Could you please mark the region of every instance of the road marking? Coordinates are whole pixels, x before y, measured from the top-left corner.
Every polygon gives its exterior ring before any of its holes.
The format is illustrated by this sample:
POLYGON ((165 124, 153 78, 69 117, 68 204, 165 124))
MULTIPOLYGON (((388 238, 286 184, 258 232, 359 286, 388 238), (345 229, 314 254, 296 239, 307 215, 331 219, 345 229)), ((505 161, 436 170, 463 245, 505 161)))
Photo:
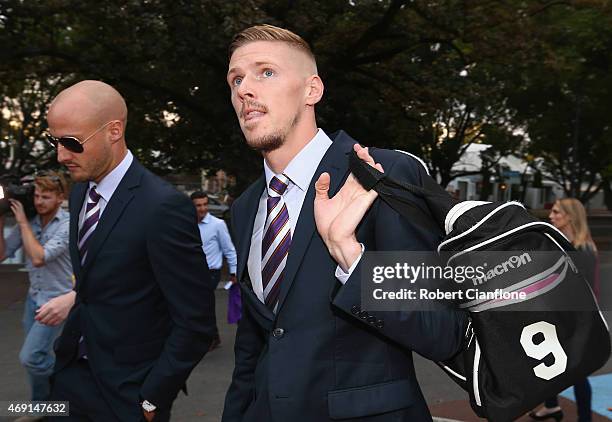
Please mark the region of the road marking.
MULTIPOLYGON (((591 385, 592 393, 592 403, 591 407, 593 411, 608 418, 612 418, 612 411, 608 410, 612 405, 612 373, 601 375, 588 377, 591 385)), ((562 392, 560 395, 570 400, 575 401, 575 398, 572 386, 562 392)))

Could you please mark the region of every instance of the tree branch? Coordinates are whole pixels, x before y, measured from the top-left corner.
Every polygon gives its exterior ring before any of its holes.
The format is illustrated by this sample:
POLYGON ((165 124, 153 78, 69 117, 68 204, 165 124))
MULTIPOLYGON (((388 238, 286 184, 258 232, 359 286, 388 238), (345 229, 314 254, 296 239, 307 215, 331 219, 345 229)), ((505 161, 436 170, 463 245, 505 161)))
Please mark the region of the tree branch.
POLYGON ((350 46, 347 51, 354 52, 359 52, 367 49, 369 45, 387 31, 397 14, 401 9, 402 6, 406 4, 406 0, 392 0, 387 9, 380 20, 365 30, 357 41, 350 46))

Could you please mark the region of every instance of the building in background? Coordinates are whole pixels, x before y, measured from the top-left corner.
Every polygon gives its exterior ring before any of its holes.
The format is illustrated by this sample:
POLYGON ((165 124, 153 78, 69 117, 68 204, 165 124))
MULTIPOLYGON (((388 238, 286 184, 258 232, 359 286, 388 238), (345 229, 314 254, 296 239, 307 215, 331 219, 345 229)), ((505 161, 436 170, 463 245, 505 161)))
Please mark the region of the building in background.
MULTIPOLYGON (((472 200, 505 201, 515 200, 524 203, 529 209, 549 209, 556 199, 565 196, 563 188, 556 183, 540 176, 523 158, 512 155, 501 158, 494 168, 490 172, 488 181, 483 181, 483 173, 474 174, 457 177, 450 182, 446 189, 460 200, 472 200), (489 189, 483 196, 483 189, 489 189)), ((480 172, 483 164, 481 153, 490 146, 486 144, 471 144, 461 158, 453 167, 453 172, 480 172)), ((603 199, 603 190, 590 200, 586 205, 589 210, 606 209, 603 199)))

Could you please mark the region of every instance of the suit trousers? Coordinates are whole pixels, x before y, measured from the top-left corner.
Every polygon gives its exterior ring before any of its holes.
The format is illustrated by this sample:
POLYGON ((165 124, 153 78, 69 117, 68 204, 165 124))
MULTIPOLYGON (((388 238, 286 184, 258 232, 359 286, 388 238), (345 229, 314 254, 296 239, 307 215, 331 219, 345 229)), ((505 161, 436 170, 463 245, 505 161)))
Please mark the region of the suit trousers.
POLYGON ((119 421, 112 410, 102 397, 102 393, 98 387, 86 359, 74 360, 68 365, 53 376, 50 400, 55 401, 65 401, 69 402, 69 416, 55 417, 48 418, 49 421, 56 422, 84 422, 88 421, 97 422, 104 422, 102 421, 114 422, 119 421))
MULTIPOLYGON (((118 418, 103 398, 102 394, 96 382, 86 359, 79 359, 73 361, 53 376, 51 394, 49 400, 54 401, 69 401, 69 416, 47 417, 46 420, 50 422, 143 422, 145 419, 139 404, 135 403, 133 415, 122 415, 118 418)), ((170 418, 170 411, 156 412, 155 422, 167 422, 170 418)))

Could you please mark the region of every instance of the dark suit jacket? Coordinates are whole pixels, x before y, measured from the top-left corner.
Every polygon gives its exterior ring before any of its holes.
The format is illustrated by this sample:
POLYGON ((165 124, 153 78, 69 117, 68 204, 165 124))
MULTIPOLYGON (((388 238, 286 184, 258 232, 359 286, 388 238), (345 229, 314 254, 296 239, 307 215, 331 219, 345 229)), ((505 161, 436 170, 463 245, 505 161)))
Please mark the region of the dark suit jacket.
POLYGON ((71 229, 70 234, 70 253, 76 280, 76 301, 68 317, 62 334, 56 343, 56 373, 76 358, 79 336, 85 337, 89 365, 107 402, 121 420, 132 421, 135 415, 141 415, 140 398, 145 398, 161 409, 168 409, 191 372, 207 351, 214 331, 213 308, 213 292, 208 281, 210 277, 202 247, 193 204, 188 198, 147 170, 134 159, 105 209, 89 244, 87 260, 82 267, 77 246, 78 218, 88 187, 87 182, 74 185, 70 198, 71 229))
MULTIPOLYGON (((314 175, 298 220, 284 273, 277 315, 272 314, 256 297, 251 287, 246 266, 254 221, 260 197, 265 187, 265 178, 260 178, 235 201, 232 211, 238 254, 238 273, 243 295, 243 316, 238 328, 235 351, 236 364, 231 385, 227 394, 223 422, 277 421, 282 422, 321 422, 330 420, 373 421, 423 421, 431 418, 415 376, 411 352, 415 351, 433 360, 440 360, 453 356, 460 346, 466 317, 463 313, 446 310, 438 312, 365 312, 360 309, 360 265, 356 269, 344 286, 334 277, 337 264, 331 257, 316 229, 313 212, 314 184, 323 171, 331 174, 330 196, 338 191, 348 175, 348 154, 356 142, 343 132, 338 132, 314 175)), ((357 236, 367 250, 432 250, 442 234, 422 231, 402 218, 382 201, 377 200, 362 221, 357 236)), ((411 158, 397 152, 378 150, 374 157, 395 178, 418 183, 421 171, 411 158)), ((415 198, 420 206, 426 206, 415 198)))

